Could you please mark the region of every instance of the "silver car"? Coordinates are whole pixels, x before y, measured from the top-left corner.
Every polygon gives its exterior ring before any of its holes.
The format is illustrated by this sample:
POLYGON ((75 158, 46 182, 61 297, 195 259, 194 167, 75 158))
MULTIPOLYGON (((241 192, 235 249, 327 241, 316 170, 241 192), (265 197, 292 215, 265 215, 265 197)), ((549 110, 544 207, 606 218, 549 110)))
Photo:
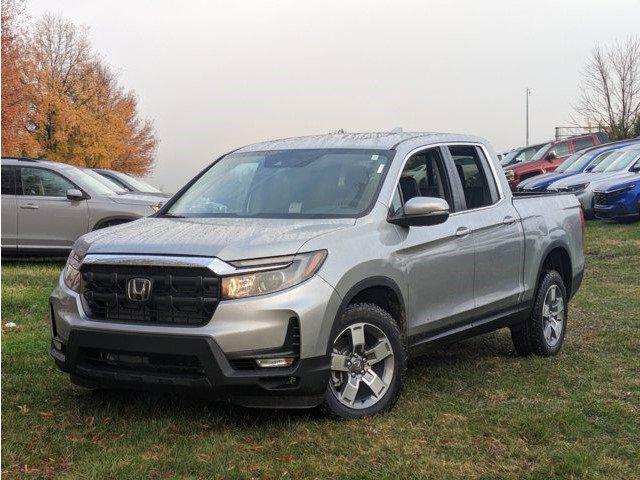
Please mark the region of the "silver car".
POLYGON ((342 134, 287 139, 247 146, 221 157, 192 181, 153 217, 85 235, 77 241, 50 299, 52 316, 51 354, 58 368, 70 375, 72 382, 87 388, 132 387, 197 389, 246 406, 277 407, 316 407, 343 418, 362 417, 391 409, 402 391, 408 359, 434 346, 508 326, 518 354, 554 355, 561 349, 566 329, 568 301, 580 286, 583 270, 583 226, 578 201, 570 194, 513 195, 487 141, 462 134, 384 133, 342 134))
POLYGON ((105 169, 93 169, 94 172, 107 179, 129 192, 148 195, 168 198, 170 195, 165 193, 144 181, 121 172, 105 169))
POLYGON ((111 188, 79 168, 61 163, 29 159, 2 158, 2 255, 29 254, 55 254, 68 253, 77 238, 90 231, 134 220, 154 213, 161 205, 160 198, 137 195, 120 195, 111 188))
POLYGON ((559 180, 549 185, 548 190, 558 192, 566 192, 574 194, 580 202, 585 215, 589 218, 593 218, 594 212, 594 193, 600 186, 613 179, 623 180, 627 177, 632 177, 640 171, 640 148, 637 143, 614 151, 590 171, 559 180))

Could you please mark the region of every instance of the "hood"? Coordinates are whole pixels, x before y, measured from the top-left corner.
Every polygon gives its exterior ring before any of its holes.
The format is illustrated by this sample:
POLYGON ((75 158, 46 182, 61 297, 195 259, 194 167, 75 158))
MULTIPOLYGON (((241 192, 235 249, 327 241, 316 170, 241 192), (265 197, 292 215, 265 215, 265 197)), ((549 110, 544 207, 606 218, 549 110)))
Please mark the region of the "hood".
POLYGON ((122 204, 139 205, 156 205, 164 203, 166 201, 164 198, 152 195, 136 193, 124 193, 122 194, 112 195, 108 197, 108 198, 116 203, 122 204))
POLYGON ((551 189, 559 187, 565 187, 587 183, 591 183, 600 181, 604 179, 607 179, 628 173, 624 171, 617 171, 613 172, 598 172, 584 173, 573 175, 569 177, 555 182, 548 187, 551 189))
POLYGON ((519 186, 527 188, 535 188, 540 186, 547 185, 555 181, 566 177, 573 174, 571 173, 566 173, 562 172, 558 173, 554 172, 549 172, 544 174, 539 175, 526 179, 519 184, 519 186))
POLYGON ((638 178, 638 174, 634 172, 622 171, 616 172, 605 172, 610 175, 603 177, 601 177, 592 182, 590 186, 596 188, 600 189, 604 186, 608 186, 613 183, 614 184, 621 184, 621 183, 637 179, 638 178))
POLYGON ((159 255, 214 256, 226 261, 295 254, 309 240, 317 236, 355 225, 355 219, 272 219, 238 218, 168 218, 146 217, 136 221, 88 233, 79 239, 74 247, 80 255, 88 253, 153 254, 159 255))
POLYGON ((640 181, 640 174, 636 173, 634 174, 628 175, 618 178, 612 178, 604 180, 598 183, 597 187, 597 191, 602 191, 613 190, 627 186, 633 184, 638 184, 640 181))

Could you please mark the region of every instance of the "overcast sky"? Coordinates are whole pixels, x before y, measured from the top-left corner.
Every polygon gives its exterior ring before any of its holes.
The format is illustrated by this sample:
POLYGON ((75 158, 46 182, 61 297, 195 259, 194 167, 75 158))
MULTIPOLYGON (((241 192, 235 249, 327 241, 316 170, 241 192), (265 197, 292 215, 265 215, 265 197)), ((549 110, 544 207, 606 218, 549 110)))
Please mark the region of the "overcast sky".
POLYGON ((476 134, 488 138, 498 150, 525 143, 524 103, 526 86, 531 87, 531 141, 551 139, 555 126, 570 124, 582 69, 589 52, 597 42, 606 43, 639 32, 640 0, 559 0, 511 1, 447 0, 378 1, 290 0, 168 1, 152 0, 27 0, 28 11, 34 18, 49 10, 89 27, 93 46, 118 73, 121 84, 137 92, 141 115, 154 121, 160 141, 157 162, 151 181, 173 192, 217 156, 233 148, 266 139, 326 132, 342 128, 349 132, 387 130, 398 126, 408 130, 441 131, 476 134))

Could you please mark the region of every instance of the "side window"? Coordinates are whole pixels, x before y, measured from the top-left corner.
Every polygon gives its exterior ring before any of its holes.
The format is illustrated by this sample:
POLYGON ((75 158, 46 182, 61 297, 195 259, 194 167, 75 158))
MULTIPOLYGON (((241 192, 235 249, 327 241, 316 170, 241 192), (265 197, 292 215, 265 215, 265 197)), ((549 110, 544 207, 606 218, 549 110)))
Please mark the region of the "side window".
POLYGON ((575 139, 573 140, 574 150, 575 152, 585 149, 594 145, 595 143, 594 139, 591 137, 585 137, 587 138, 583 138, 575 139))
POLYGON ((399 181, 398 189, 394 195, 393 206, 396 210, 400 205, 400 195, 403 202, 418 196, 443 198, 453 208, 448 180, 446 176, 443 161, 438 148, 432 148, 415 154, 407 160, 399 181))
POLYGON ((15 185, 16 167, 6 166, 1 166, 1 195, 15 195, 16 193, 15 185))
POLYGON ((566 156, 570 154, 569 143, 567 142, 561 142, 552 147, 551 150, 555 150, 557 158, 558 157, 562 157, 566 156))
POLYGON ((395 189, 395 191, 392 199, 392 203, 390 209, 392 213, 396 213, 398 210, 402 205, 402 199, 399 186, 395 189))
POLYGON ((488 166, 481 158, 478 149, 474 146, 468 146, 450 146, 449 150, 454 162, 455 166, 464 194, 467 209, 473 209, 491 205, 497 201, 497 194, 493 195, 491 191, 495 189, 495 184, 488 183, 488 177, 493 178, 488 166))
POLYGON ((21 170, 21 179, 23 195, 32 196, 66 197, 66 190, 76 188, 73 184, 58 174, 49 170, 38 168, 33 168, 23 167, 21 170))

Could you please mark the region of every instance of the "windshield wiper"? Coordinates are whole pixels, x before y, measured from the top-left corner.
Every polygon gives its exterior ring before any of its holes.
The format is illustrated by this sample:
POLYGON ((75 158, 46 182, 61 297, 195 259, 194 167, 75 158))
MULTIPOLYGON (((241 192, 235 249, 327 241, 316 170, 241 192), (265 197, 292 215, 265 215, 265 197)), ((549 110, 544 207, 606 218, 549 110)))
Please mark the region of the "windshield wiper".
POLYGON ((185 218, 185 216, 168 213, 165 213, 161 215, 158 215, 158 217, 163 218, 185 218))

